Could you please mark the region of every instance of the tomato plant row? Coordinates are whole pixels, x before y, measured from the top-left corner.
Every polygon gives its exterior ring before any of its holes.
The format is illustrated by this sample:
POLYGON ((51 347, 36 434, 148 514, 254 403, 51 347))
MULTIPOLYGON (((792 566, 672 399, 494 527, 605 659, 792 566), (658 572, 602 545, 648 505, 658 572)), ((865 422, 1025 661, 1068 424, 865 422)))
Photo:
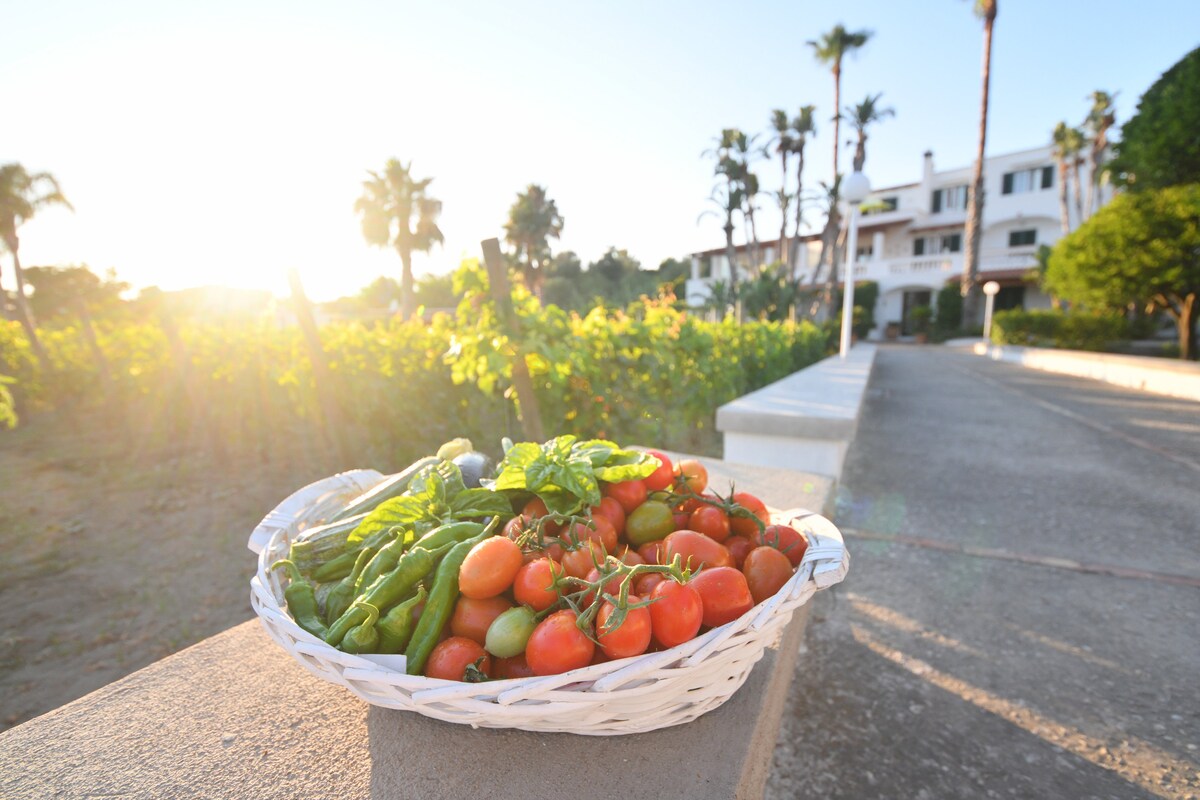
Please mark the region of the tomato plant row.
MULTIPOLYGON (((546 428, 631 441, 651 441, 690 452, 712 449, 714 409, 733 398, 778 379, 824 356, 824 336, 812 324, 705 322, 663 300, 637 303, 625 309, 598 308, 582 316, 544 305, 519 286, 513 292, 525 358, 533 377, 546 428)), ((263 322, 170 325, 129 319, 96 321, 97 338, 107 366, 105 377, 80 328, 68 326, 44 328, 42 336, 53 370, 42 374, 17 323, 0 321, 0 373, 16 380, 10 386, 21 414, 86 402, 117 409, 128 419, 173 440, 199 426, 201 438, 264 451, 298 429, 314 429, 321 410, 313 368, 299 329, 263 322)), ((320 327, 321 344, 329 363, 327 393, 341 402, 342 434, 363 463, 405 463, 459 433, 488 442, 514 430, 510 345, 487 298, 485 273, 469 262, 456 276, 464 298, 455 314, 440 314, 430 321, 337 322, 320 327)))

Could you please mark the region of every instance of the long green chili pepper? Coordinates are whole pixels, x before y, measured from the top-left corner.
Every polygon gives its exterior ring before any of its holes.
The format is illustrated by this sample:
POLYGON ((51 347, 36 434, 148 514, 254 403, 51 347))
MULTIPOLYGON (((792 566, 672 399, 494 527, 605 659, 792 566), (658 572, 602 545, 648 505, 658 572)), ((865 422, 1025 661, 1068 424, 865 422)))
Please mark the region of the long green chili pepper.
POLYGON ((342 579, 352 571, 359 553, 363 550, 369 548, 377 548, 391 536, 390 531, 381 531, 364 540, 351 549, 346 551, 315 568, 312 574, 314 579, 320 582, 328 582, 342 579))
POLYGON ((380 638, 374 626, 379 618, 379 611, 375 606, 356 600, 354 607, 364 607, 367 617, 362 624, 354 628, 346 635, 341 643, 340 648, 344 652, 358 654, 375 652, 380 638))
POLYGON ((384 545, 376 551, 370 561, 356 578, 353 588, 355 595, 361 594, 364 589, 372 584, 379 576, 389 572, 396 566, 405 549, 405 534, 401 530, 392 541, 384 545))
POLYGON ((349 575, 342 579, 328 596, 325 602, 325 619, 329 624, 336 620, 350 607, 358 593, 357 589, 358 581, 368 563, 376 553, 372 548, 362 550, 359 554, 353 569, 349 575))
POLYGON ((456 543, 477 535, 484 527, 478 522, 456 522, 443 525, 430 531, 416 541, 413 547, 420 547, 430 550, 443 546, 448 543, 456 543))
POLYGON ((282 558, 271 566, 272 571, 281 566, 287 566, 289 577, 289 584, 283 593, 289 612, 298 625, 304 630, 317 637, 324 638, 328 632, 319 615, 314 586, 302 574, 294 562, 282 558))
POLYGON ((379 577, 351 607, 331 625, 324 639, 329 644, 337 646, 351 629, 361 624, 366 617, 366 611, 361 608, 359 601, 373 606, 384 613, 409 594, 424 577, 432 570, 438 559, 447 553, 455 545, 447 545, 434 551, 416 547, 402 557, 392 572, 379 577))
POLYGON ((407 659, 407 674, 420 675, 429 656, 452 613, 458 593, 459 570, 467 555, 474 546, 494 535, 495 521, 478 535, 454 545, 438 566, 426 603, 405 652, 407 659))
POLYGON ((414 623, 412 616, 413 609, 425 601, 427 594, 424 586, 420 586, 416 595, 394 607, 384 616, 380 617, 374 628, 379 632, 378 654, 396 654, 401 652, 407 645, 413 631, 414 623))

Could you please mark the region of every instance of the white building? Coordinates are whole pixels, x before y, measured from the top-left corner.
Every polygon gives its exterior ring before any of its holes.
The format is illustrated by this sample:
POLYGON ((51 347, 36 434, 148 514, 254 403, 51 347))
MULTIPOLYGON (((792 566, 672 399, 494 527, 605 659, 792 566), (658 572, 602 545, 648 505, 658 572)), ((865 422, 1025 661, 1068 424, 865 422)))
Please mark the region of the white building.
MULTIPOLYGON (((867 209, 860 218, 854 279, 875 281, 880 286, 872 338, 881 338, 893 322, 902 334, 911 331, 909 311, 918 305, 935 305, 937 292, 949 282, 957 283, 961 278, 965 245, 966 206, 972 166, 939 172, 935 170, 932 153, 926 152, 920 182, 874 189, 863 206, 867 209)), ((1035 254, 1039 245, 1052 245, 1062 236, 1057 167, 1050 145, 987 158, 984 167, 985 199, 979 270, 981 282, 993 280, 1001 285, 995 309, 1021 307, 1028 309, 1050 307, 1050 299, 1024 278, 1036 265, 1035 254)), ((729 280, 729 267, 724 248, 692 254, 692 280, 688 282, 688 299, 703 302, 709 284, 716 280, 729 280)), ((818 236, 803 236, 795 268, 798 275, 809 275, 819 253, 818 236)), ((778 242, 761 244, 759 263, 771 263, 778 248, 778 242)), ((1073 186, 1069 198, 1072 229, 1077 225, 1073 186)), ((1086 164, 1080 168, 1085 198, 1089 173, 1086 164)), ((1111 198, 1111 190, 1104 184, 1100 198, 1101 204, 1111 198)), ((739 256, 747 251, 741 245, 739 256)))

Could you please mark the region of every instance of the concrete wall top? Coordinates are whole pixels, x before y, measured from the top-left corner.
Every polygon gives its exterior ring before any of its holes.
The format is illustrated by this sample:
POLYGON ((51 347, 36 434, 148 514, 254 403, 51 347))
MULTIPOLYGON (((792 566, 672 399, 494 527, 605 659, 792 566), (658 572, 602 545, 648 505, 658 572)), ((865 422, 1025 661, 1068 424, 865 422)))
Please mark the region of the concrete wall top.
POLYGON ((852 439, 876 352, 876 346, 860 342, 852 347, 845 361, 835 355, 786 377, 764 388, 738 398, 720 407, 716 416, 716 427, 720 432, 773 435, 819 439, 852 439))

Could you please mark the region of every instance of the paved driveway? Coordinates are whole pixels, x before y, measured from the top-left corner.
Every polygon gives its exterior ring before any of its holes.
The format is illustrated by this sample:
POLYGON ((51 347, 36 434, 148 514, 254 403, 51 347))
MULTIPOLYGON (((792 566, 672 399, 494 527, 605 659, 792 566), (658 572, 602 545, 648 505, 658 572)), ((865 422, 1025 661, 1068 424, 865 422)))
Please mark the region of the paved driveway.
POLYGON ((768 797, 913 798, 1035 797, 1078 798, 1192 797, 1200 795, 1200 405, 986 360, 943 347, 883 347, 843 480, 838 517, 854 559, 846 583, 818 599, 777 750, 768 797))

